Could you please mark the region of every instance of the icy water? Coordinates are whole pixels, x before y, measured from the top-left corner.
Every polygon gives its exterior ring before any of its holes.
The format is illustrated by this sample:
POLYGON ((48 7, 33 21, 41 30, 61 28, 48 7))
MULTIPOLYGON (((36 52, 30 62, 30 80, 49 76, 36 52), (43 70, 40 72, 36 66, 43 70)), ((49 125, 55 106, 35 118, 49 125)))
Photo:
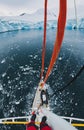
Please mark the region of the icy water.
MULTIPOLYGON (((2 33, 0 35, 0 118, 6 117, 19 116, 24 116, 29 114, 31 108, 35 93, 36 89, 40 79, 41 63, 42 40, 43 31, 39 30, 32 30, 30 31, 18 31, 2 33)), ((70 116, 80 118, 84 118, 84 100, 83 102, 84 96, 84 70, 81 74, 67 89, 62 92, 58 92, 52 96, 53 92, 54 92, 66 85, 76 74, 80 69, 84 63, 84 31, 76 31, 68 30, 65 32, 65 36, 59 57, 49 78, 47 82, 50 86, 50 91, 49 89, 50 97, 50 105, 54 113, 64 116, 70 116)), ((48 30, 47 33, 47 45, 46 49, 45 68, 45 73, 49 64, 49 63, 53 48, 55 37, 56 31, 54 30, 48 30)), ((11 125, 6 126, 0 125, 1 129, 4 130, 19 130, 17 129, 24 130, 26 126, 9 126, 11 125)), ((82 128, 79 130, 83 130, 82 128)))

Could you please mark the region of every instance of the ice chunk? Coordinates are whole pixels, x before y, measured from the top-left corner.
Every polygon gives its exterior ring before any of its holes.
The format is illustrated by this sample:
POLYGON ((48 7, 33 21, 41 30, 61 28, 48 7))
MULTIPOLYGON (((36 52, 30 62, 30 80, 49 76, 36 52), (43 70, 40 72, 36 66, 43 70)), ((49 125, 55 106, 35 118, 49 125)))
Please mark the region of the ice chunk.
POLYGON ((62 60, 62 57, 57 58, 60 60, 62 60))
POLYGON ((69 75, 72 76, 70 77, 74 78, 74 74, 73 73, 69 75))
POLYGON ((13 110, 11 108, 10 113, 13 113, 13 110))
POLYGON ((34 58, 35 59, 39 56, 37 55, 35 55, 34 58))
POLYGON ((6 76, 6 72, 5 71, 2 75, 2 77, 5 77, 6 76))
POLYGON ((15 103, 16 105, 20 104, 20 101, 16 101, 15 103))
POLYGON ((79 105, 77 104, 79 103, 75 103, 75 106, 79 105))
POLYGON ((5 63, 6 61, 4 58, 1 62, 1 64, 5 63))
POLYGON ((12 81, 8 80, 8 84, 11 84, 11 82, 12 81))
POLYGON ((3 90, 3 87, 1 83, 0 84, 0 91, 3 90))
POLYGON ((72 118, 74 114, 72 112, 71 114, 72 118))

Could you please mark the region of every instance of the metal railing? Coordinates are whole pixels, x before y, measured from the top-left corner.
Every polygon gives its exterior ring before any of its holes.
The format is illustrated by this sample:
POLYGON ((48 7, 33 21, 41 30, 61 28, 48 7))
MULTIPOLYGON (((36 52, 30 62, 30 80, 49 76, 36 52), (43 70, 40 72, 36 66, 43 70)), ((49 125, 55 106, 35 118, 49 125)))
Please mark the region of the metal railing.
MULTIPOLYGON (((32 116, 22 116, 20 117, 14 117, 4 118, 0 119, 0 124, 26 124, 30 121, 30 117, 32 116), (23 120, 25 121, 20 121, 23 120)), ((74 126, 84 127, 84 119, 76 118, 72 117, 68 117, 60 116, 61 118, 69 121, 71 125, 72 124, 74 126), (74 122, 75 120, 75 124, 74 122)), ((35 122, 38 124, 39 124, 39 122, 35 122)))
POLYGON ((61 116, 62 119, 70 120, 69 121, 71 125, 72 121, 75 121, 84 122, 84 119, 77 118, 71 117, 67 117, 61 116))

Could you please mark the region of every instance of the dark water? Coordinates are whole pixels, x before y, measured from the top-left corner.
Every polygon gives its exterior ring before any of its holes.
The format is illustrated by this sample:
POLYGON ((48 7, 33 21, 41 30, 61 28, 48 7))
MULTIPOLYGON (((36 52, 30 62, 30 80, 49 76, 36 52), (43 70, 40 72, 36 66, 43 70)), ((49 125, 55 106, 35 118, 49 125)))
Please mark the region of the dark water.
MULTIPOLYGON (((32 30, 30 31, 25 31, 9 32, 0 34, 0 118, 6 117, 19 116, 23 116, 28 115, 33 101, 36 89, 40 79, 41 61, 42 39, 43 31, 32 30)), ((49 78, 47 82, 50 86, 50 95, 52 95, 54 91, 56 91, 66 85, 76 74, 80 69, 84 63, 84 31, 66 31, 65 36, 61 50, 59 57, 49 78)), ((84 118, 84 100, 83 102, 84 96, 84 70, 79 77, 64 91, 61 93, 57 93, 51 97, 50 105, 52 109, 56 114, 64 116, 70 116, 80 118, 84 118)), ((45 68, 45 72, 46 72, 50 59, 52 52, 53 47, 56 33, 55 30, 48 30, 47 35, 47 45, 46 49, 45 68)), ((17 129, 24 130, 25 126, 0 126, 2 130, 19 130, 17 129)))

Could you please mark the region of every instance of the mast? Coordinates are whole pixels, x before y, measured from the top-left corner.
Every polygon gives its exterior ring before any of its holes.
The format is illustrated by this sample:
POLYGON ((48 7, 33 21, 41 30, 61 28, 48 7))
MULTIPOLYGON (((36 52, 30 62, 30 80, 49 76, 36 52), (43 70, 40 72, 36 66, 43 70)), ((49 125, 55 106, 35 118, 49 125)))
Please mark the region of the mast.
POLYGON ((76 24, 76 29, 78 27, 78 23, 77 16, 77 10, 76 1, 74 0, 74 4, 75 12, 76 24))

